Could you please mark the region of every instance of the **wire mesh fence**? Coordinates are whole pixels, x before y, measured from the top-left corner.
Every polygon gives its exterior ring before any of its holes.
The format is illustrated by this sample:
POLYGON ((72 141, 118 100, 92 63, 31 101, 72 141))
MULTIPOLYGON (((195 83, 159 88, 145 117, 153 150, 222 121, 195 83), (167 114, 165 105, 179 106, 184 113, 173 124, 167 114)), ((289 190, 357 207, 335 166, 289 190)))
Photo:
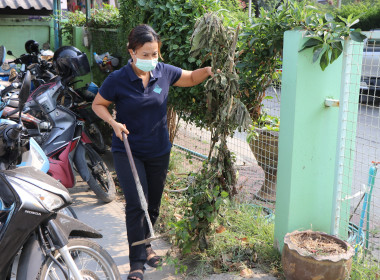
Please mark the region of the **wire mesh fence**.
MULTIPOLYGON (((341 134, 344 139, 338 148, 342 151, 337 164, 341 167, 338 184, 341 184, 340 192, 337 197, 340 210, 338 214, 339 228, 339 237, 346 239, 355 247, 357 256, 363 257, 367 264, 377 266, 380 259, 380 179, 376 174, 380 157, 380 118, 379 114, 380 80, 380 32, 372 32, 367 34, 369 38, 365 43, 363 57, 359 63, 354 60, 352 67, 361 67, 360 87, 348 84, 345 85, 345 93, 348 97, 347 104, 341 104, 345 110, 341 134)), ((352 57, 359 56, 360 48, 354 48, 352 57)), ((345 82, 349 83, 350 77, 345 82)))
MULTIPOLYGON (((235 131, 234 135, 228 139, 227 144, 230 151, 234 154, 237 179, 238 200, 243 201, 248 201, 274 209, 275 204, 276 186, 278 143, 278 130, 280 111, 280 79, 274 85, 267 90, 266 95, 261 108, 262 114, 267 117, 260 125, 256 123, 256 129, 253 136, 249 142, 247 140, 249 132, 245 131, 241 132, 235 131)), ((174 140, 172 159, 176 166, 175 169, 178 174, 184 174, 192 172, 197 172, 202 166, 202 162, 208 158, 210 151, 211 133, 205 129, 199 129, 193 124, 180 121, 176 136, 174 140)))

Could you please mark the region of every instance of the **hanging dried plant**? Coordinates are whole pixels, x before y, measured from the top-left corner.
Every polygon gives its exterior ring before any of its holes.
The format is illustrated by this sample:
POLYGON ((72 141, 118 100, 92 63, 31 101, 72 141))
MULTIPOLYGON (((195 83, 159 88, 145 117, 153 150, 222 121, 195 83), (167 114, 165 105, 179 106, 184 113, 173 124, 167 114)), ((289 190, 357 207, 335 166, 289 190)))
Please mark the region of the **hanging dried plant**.
POLYGON ((183 220, 179 221, 176 227, 176 233, 180 240, 179 244, 185 251, 189 251, 196 243, 201 250, 207 248, 207 235, 223 201, 228 196, 232 197, 236 192, 235 186, 236 182, 236 172, 234 168, 234 160, 227 146, 227 137, 231 136, 238 127, 242 126, 247 128, 251 122, 249 115, 244 105, 236 97, 239 91, 238 76, 235 69, 235 53, 239 27, 235 30, 224 26, 223 19, 214 13, 208 13, 197 20, 191 39, 192 48, 190 54, 197 59, 204 56, 211 61, 214 76, 206 82, 205 87, 207 98, 207 111, 205 123, 207 127, 211 132, 211 144, 208 162, 197 176, 195 181, 188 190, 189 210, 185 215, 183 220))

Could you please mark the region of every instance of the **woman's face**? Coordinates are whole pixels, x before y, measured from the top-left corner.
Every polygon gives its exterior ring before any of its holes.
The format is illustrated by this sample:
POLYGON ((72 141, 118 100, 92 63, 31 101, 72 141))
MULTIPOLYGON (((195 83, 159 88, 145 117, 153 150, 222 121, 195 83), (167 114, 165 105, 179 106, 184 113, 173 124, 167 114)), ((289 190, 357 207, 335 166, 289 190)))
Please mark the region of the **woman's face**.
POLYGON ((147 60, 149 60, 158 59, 159 55, 158 50, 158 42, 154 41, 155 42, 148 42, 143 45, 139 48, 134 51, 130 49, 129 50, 130 54, 133 59, 133 62, 136 63, 136 58, 147 60))

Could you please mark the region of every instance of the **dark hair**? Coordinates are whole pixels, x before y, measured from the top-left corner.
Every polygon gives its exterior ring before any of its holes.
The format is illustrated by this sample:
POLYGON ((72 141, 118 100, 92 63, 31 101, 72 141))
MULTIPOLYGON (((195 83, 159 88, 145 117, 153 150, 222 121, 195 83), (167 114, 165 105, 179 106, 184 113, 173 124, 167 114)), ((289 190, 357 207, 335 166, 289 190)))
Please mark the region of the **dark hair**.
POLYGON ((162 59, 160 51, 161 45, 162 43, 160 37, 151 26, 144 24, 140 24, 131 30, 130 35, 129 33, 128 40, 127 49, 131 49, 134 51, 144 45, 145 43, 150 42, 157 42, 158 44, 158 53, 161 59, 162 59))

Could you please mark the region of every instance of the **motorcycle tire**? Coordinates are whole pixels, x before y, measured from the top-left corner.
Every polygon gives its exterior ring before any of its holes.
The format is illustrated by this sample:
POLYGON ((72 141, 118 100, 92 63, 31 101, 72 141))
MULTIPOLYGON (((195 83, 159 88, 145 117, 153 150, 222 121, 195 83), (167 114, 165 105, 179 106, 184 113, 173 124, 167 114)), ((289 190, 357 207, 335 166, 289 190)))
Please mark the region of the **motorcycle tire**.
MULTIPOLYGON (((73 259, 84 279, 107 279, 117 280, 121 279, 117 266, 112 258, 107 251, 95 242, 91 240, 83 238, 74 238, 69 240, 67 247, 73 259)), ((39 274, 37 278, 39 280, 65 280, 65 277, 62 271, 52 259, 48 258, 42 266, 39 274)), ((55 259, 61 264, 66 272, 69 273, 66 265, 59 252, 57 250, 54 254, 55 259)))
POLYGON ((112 201, 115 199, 116 193, 115 185, 112 177, 108 169, 108 168, 103 160, 95 150, 90 145, 86 144, 85 146, 86 152, 86 156, 85 154, 87 165, 91 174, 90 179, 87 183, 94 192, 98 198, 107 203, 112 201))
POLYGON ((106 146, 101 132, 99 128, 95 123, 90 123, 89 125, 86 121, 85 124, 84 128, 85 132, 92 142, 91 145, 98 153, 103 154, 106 152, 106 146))
POLYGON ((60 210, 59 211, 59 212, 68 216, 75 219, 78 219, 78 217, 74 210, 71 206, 68 206, 60 210))

